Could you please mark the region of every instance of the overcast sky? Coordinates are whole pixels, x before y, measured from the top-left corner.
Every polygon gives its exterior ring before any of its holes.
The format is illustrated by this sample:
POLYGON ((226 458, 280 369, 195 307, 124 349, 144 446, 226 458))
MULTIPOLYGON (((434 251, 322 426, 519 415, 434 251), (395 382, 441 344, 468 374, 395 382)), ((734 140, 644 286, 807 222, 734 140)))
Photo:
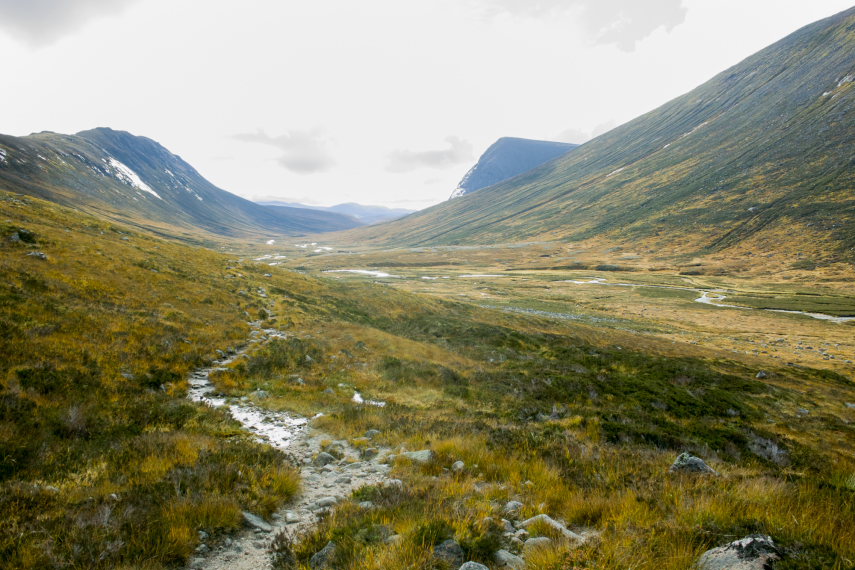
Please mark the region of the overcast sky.
POLYGON ((329 205, 346 201, 418 208, 445 200, 484 149, 502 135, 580 143, 662 104, 800 27, 850 7, 851 0, 399 0, 242 0, 0 0, 0 120, 0 132, 19 136, 43 130, 71 133, 103 125, 150 137, 184 158, 216 185, 247 198, 272 197, 329 205))

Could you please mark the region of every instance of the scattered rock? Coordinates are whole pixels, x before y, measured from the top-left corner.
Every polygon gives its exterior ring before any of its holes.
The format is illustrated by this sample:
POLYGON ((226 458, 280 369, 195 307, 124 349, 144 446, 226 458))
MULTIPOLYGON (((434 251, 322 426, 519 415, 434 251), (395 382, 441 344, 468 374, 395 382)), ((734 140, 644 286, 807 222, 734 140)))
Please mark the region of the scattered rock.
POLYGON ((324 390, 325 395, 326 394, 329 394, 334 395, 335 393, 335 392, 332 388, 328 388, 324 390))
POLYGON ((400 455, 409 459, 414 462, 419 463, 426 463, 430 461, 434 458, 434 451, 427 449, 418 451, 406 452, 401 453, 400 455))
POLYGON ((789 457, 787 451, 779 446, 776 442, 753 433, 749 433, 748 446, 749 450, 756 455, 780 466, 785 466, 789 464, 789 457))
POLYGON ((314 570, 318 570, 328 568, 332 568, 333 559, 336 549, 336 543, 330 540, 324 548, 312 556, 309 563, 310 567, 314 570))
POLYGON ((547 547, 553 543, 551 539, 547 537, 535 537, 526 539, 523 545, 523 554, 535 549, 547 547))
POLYGON ((717 475, 718 473, 706 464, 704 460, 689 453, 685 452, 677 457, 673 464, 669 467, 669 472, 705 474, 717 475))
POLYGON ((452 539, 447 539, 434 548, 434 556, 439 559, 446 562, 450 566, 452 567, 461 565, 465 559, 464 551, 458 542, 452 539))
POLYGON ((339 477, 338 477, 335 482, 335 483, 340 484, 344 484, 348 485, 352 482, 352 478, 350 476, 344 475, 339 477))
POLYGON ((294 524, 299 522, 300 518, 297 514, 292 511, 286 511, 284 518, 286 524, 294 524))
POLYGON ((454 462, 451 467, 451 470, 455 472, 462 472, 465 467, 465 463, 462 461, 457 460, 459 461, 454 462))
POLYGON ((314 458, 313 464, 317 467, 322 467, 334 462, 337 461, 336 457, 326 452, 321 452, 314 458))
POLYGON ((764 570, 770 567, 769 563, 780 559, 780 553, 769 536, 759 535, 753 535, 707 551, 700 558, 696 566, 697 570, 764 570))
POLYGON ((390 536, 383 542, 386 544, 392 545, 400 543, 403 539, 402 535, 397 534, 395 534, 390 536))
POLYGON ((358 503, 358 507, 365 509, 370 509, 374 508, 374 503, 370 501, 362 501, 358 503))
POLYGON ((42 260, 47 260, 48 256, 44 253, 39 251, 34 251, 27 254, 29 256, 35 257, 42 260))
POLYGON ((469 561, 461 565, 458 570, 490 570, 487 566, 473 561, 469 561))
POLYGON ((531 525, 539 522, 545 524, 558 531, 567 538, 579 541, 584 541, 584 538, 580 535, 568 529, 562 524, 545 514, 539 514, 520 523, 520 526, 527 529, 531 525))
POLYGON ((495 552, 494 558, 499 568, 509 568, 515 570, 521 570, 525 568, 525 563, 523 559, 503 549, 495 552))
POLYGON ((770 376, 768 372, 764 370, 760 370, 755 376, 756 379, 766 379, 770 376))
POLYGON ((520 515, 521 511, 524 506, 522 502, 516 501, 509 501, 504 505, 502 512, 506 517, 513 519, 517 519, 520 515))
POLYGON ((370 439, 372 439, 377 436, 381 433, 379 430, 375 429, 370 429, 366 431, 365 436, 366 437, 370 439))
POLYGON ((244 520, 251 526, 264 532, 272 532, 273 529, 271 525, 266 522, 261 518, 251 513, 245 511, 241 514, 243 514, 244 520))
POLYGON ((198 554, 203 555, 207 553, 210 549, 209 548, 206 544, 203 543, 196 547, 195 552, 198 554))
POLYGON ((198 533, 199 540, 202 541, 207 540, 209 537, 208 533, 203 530, 199 530, 198 533))
POLYGON ((254 392, 254 396, 258 399, 266 399, 269 397, 269 393, 267 391, 263 390, 257 390, 254 392))
POLYGON ((375 457, 379 454, 379 450, 376 448, 370 447, 364 449, 361 454, 362 459, 369 460, 375 457))
POLYGON ((851 409, 855 409, 855 403, 851 403, 847 402, 845 404, 846 407, 851 409))

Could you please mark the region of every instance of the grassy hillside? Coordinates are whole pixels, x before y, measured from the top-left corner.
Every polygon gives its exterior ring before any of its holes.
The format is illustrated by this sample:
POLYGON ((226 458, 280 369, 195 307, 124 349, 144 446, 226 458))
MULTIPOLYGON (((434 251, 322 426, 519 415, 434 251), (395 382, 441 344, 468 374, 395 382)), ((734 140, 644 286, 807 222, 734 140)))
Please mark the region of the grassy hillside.
POLYGON ((778 255, 790 256, 797 252, 809 253, 822 262, 855 259, 855 164, 851 153, 855 121, 855 8, 802 29, 724 72, 694 90, 577 148, 566 156, 512 180, 432 208, 399 221, 348 233, 346 239, 381 244, 480 244, 526 240, 581 240, 596 237, 615 243, 643 244, 652 248, 701 253, 767 245, 778 255))
POLYGON ((118 221, 156 230, 168 235, 214 238, 219 236, 268 238, 279 235, 291 235, 347 229, 360 225, 354 219, 332 212, 319 212, 296 208, 269 208, 249 201, 218 188, 206 180, 191 166, 153 140, 106 128, 99 128, 70 135, 45 132, 23 137, 0 136, 0 189, 28 194, 118 221))

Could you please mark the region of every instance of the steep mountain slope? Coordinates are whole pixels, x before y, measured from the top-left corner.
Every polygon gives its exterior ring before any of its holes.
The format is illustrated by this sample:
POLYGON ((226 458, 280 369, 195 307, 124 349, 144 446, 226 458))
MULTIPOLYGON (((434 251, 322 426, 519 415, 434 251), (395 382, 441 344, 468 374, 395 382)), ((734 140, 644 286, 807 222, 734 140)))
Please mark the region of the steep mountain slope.
POLYGON ((349 202, 326 207, 322 206, 315 206, 292 202, 286 202, 270 199, 257 200, 257 203, 270 207, 274 206, 305 209, 337 213, 355 219, 361 225, 367 225, 397 219, 416 211, 400 208, 390 208, 382 206, 366 205, 349 202))
POLYGON ((482 155, 477 162, 464 176, 451 196, 452 199, 504 181, 532 169, 567 153, 578 146, 574 144, 509 137, 502 137, 490 146, 482 155))
POLYGON ((762 245, 772 252, 791 252, 804 247, 849 260, 855 258, 855 157, 852 153, 855 131, 855 8, 805 27, 742 62, 694 90, 579 147, 571 153, 512 180, 426 210, 404 220, 353 233, 347 237, 375 243, 444 244, 543 239, 581 239, 601 237, 617 243, 631 242, 659 250, 666 246, 690 253, 762 245))
POLYGON ((106 128, 99 128, 69 135, 46 132, 23 137, 0 136, 0 188, 35 196, 115 219, 161 230, 180 228, 191 233, 200 230, 227 236, 264 236, 272 234, 298 234, 354 228, 359 224, 340 214, 311 212, 294 208, 271 210, 217 188, 203 177, 191 166, 153 140, 106 128))

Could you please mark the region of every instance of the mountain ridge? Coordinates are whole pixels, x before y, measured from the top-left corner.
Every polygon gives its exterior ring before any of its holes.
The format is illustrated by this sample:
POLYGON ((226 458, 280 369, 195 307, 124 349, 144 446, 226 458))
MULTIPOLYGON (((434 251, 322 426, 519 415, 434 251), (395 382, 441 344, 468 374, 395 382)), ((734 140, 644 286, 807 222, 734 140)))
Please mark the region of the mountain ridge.
POLYGON ((352 228, 359 225, 345 216, 297 209, 273 210, 253 203, 219 188, 208 181, 191 165, 152 139, 101 127, 71 135, 43 132, 23 137, 0 135, 0 187, 45 199, 124 222, 168 232, 174 230, 192 233, 199 232, 235 237, 262 237, 271 234, 297 235, 352 228))

